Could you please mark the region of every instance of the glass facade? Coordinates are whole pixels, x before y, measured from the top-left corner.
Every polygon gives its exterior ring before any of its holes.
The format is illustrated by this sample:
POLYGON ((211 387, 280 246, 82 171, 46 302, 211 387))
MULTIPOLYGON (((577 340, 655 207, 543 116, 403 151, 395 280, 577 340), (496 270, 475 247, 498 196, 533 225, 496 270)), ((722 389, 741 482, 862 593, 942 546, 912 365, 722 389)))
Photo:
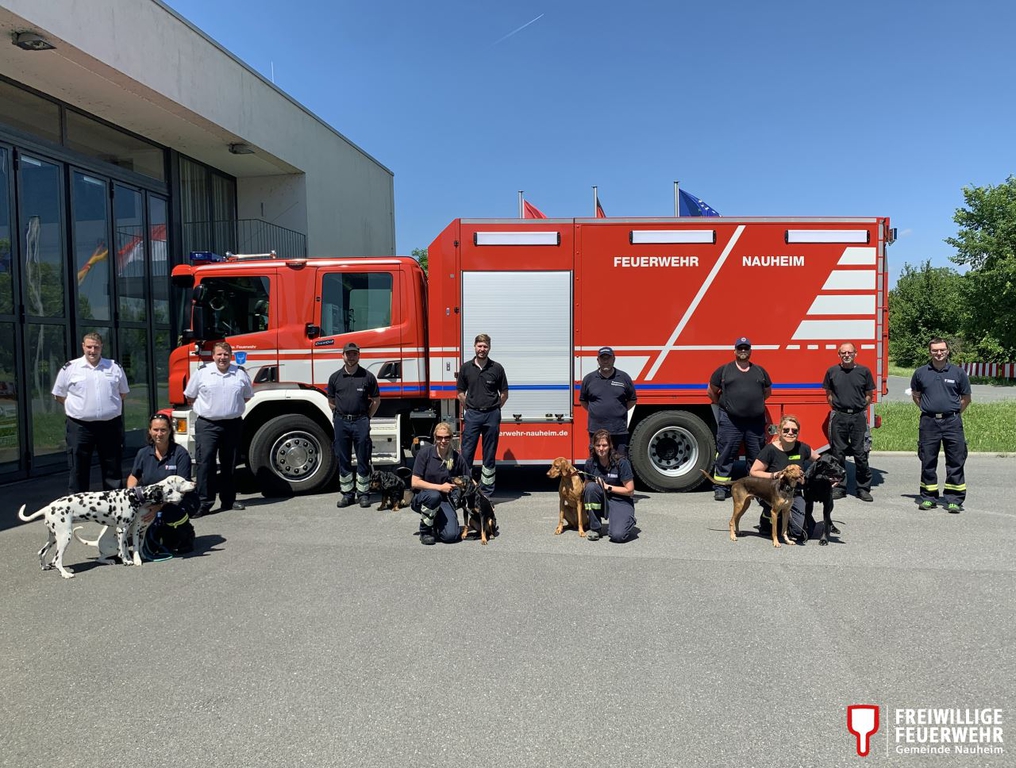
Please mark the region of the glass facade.
POLYGON ((67 360, 80 355, 82 334, 95 330, 104 338, 103 356, 117 360, 126 372, 131 391, 125 402, 127 458, 144 442, 148 414, 168 406, 168 361, 178 336, 170 308, 184 305, 171 286, 170 271, 191 250, 212 250, 236 240, 236 179, 0 78, 0 481, 65 469, 65 415, 50 393, 57 372, 67 360), (171 163, 177 163, 179 187, 169 185, 171 163), (174 197, 178 201, 179 221, 173 222, 174 197))

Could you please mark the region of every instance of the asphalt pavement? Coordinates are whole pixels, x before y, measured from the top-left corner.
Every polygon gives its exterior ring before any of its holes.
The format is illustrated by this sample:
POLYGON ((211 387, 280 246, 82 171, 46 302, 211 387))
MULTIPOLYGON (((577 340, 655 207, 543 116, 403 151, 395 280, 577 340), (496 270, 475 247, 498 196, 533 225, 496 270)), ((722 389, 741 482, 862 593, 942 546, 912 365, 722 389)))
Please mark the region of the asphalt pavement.
POLYGON ((96 565, 91 552, 75 541, 64 558, 76 579, 39 569, 36 554, 45 539, 43 523, 10 524, 21 502, 35 509, 63 480, 9 485, 0 504, 1 638, 3 642, 0 766, 192 766, 834 766, 858 764, 854 740, 845 727, 848 704, 877 704, 882 714, 867 765, 934 766, 1013 765, 1016 749, 1015 511, 1011 499, 1016 459, 977 455, 967 461, 968 505, 963 515, 917 511, 918 461, 912 456, 874 455, 874 504, 850 497, 836 504, 834 519, 843 533, 831 544, 775 547, 753 532, 757 506, 742 519, 750 531, 735 543, 726 535, 731 502, 716 503, 709 492, 638 495, 638 539, 625 544, 581 540, 572 530, 558 537, 555 484, 538 470, 500 470, 496 512, 502 533, 487 547, 476 541, 426 547, 418 543, 415 513, 335 508, 335 495, 276 500, 246 494, 247 508, 197 520, 198 550, 194 555, 136 567, 96 565), (903 755, 896 752, 897 709, 1002 709, 1006 754, 903 755))

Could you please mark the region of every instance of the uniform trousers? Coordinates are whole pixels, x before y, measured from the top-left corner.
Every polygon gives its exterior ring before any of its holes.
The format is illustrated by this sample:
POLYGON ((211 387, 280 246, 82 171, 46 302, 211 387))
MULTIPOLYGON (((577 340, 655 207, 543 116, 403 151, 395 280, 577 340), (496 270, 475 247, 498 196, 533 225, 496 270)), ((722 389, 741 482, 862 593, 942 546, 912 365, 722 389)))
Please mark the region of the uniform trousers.
POLYGON ((629 539, 636 523, 634 505, 634 501, 631 497, 618 495, 609 496, 601 486, 594 482, 586 483, 583 493, 584 507, 588 514, 588 529, 600 533, 603 519, 607 518, 607 534, 610 541, 620 543, 629 539))
MULTIPOLYGON (((723 482, 730 482, 733 465, 738 455, 741 442, 745 445, 746 464, 748 472, 765 443, 765 417, 749 418, 733 417, 720 408, 716 437, 717 453, 713 475, 716 480, 723 482)), ((715 485, 714 489, 728 490, 726 485, 715 485)))
POLYGON ((857 490, 870 491, 872 478, 865 442, 868 427, 866 409, 853 414, 834 411, 830 413, 829 429, 830 445, 830 453, 841 465, 845 466, 845 458, 848 450, 854 458, 857 490))
POLYGON ((369 494, 369 483, 372 447, 370 436, 370 420, 366 415, 349 420, 337 413, 333 421, 334 433, 334 450, 338 462, 340 485, 340 492, 344 497, 354 494, 354 478, 352 466, 352 450, 355 445, 356 463, 355 489, 357 498, 369 494))
POLYGON ((90 490, 91 464, 94 452, 98 454, 101 469, 103 490, 116 490, 122 486, 123 426, 122 417, 101 421, 85 421, 68 417, 66 425, 66 440, 68 448, 69 486, 69 493, 86 492, 90 490))
POLYGON ((920 494, 922 498, 938 498, 940 494, 937 477, 938 458, 940 446, 944 449, 945 456, 946 478, 943 497, 946 503, 963 504, 966 494, 966 487, 964 473, 964 465, 968 452, 963 429, 962 419, 957 413, 937 420, 933 415, 922 414, 919 424, 919 437, 918 454, 922 464, 920 494))
POLYGON ((197 488, 202 510, 210 510, 214 504, 216 496, 220 498, 223 508, 230 509, 236 500, 236 491, 234 481, 234 473, 238 460, 239 447, 242 433, 242 418, 215 420, 198 417, 195 429, 195 455, 197 488), (216 471, 216 461, 218 457, 219 473, 217 478, 216 471))
POLYGON ((453 543, 460 540, 461 529, 458 521, 457 512, 445 494, 433 489, 423 489, 415 492, 410 505, 413 510, 422 515, 420 526, 421 533, 433 530, 434 538, 445 543, 453 543), (430 525, 426 524, 429 519, 433 521, 430 525))
POLYGON ((465 411, 461 442, 461 454, 472 468, 478 442, 482 439, 482 465, 480 483, 480 492, 488 497, 494 493, 496 476, 496 459, 501 419, 501 412, 499 408, 484 412, 469 408, 465 411))

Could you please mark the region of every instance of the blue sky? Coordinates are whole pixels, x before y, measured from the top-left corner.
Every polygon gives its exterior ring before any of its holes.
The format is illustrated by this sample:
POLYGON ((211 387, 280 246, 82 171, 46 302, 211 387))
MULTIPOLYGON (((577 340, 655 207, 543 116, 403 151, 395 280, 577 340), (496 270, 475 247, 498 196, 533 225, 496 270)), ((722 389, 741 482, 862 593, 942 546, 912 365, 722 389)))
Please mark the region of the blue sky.
POLYGON ((888 253, 894 281, 904 263, 946 265, 952 250, 942 239, 956 233, 953 214, 963 203, 962 186, 997 185, 1016 170, 1016 76, 1011 37, 1016 25, 1016 3, 989 0, 968 2, 857 0, 852 3, 723 1, 710 3, 587 0, 356 1, 170 0, 168 4, 243 61, 275 83, 395 173, 397 252, 425 246, 456 217, 508 217, 517 215, 517 190, 549 216, 592 216, 592 184, 609 216, 670 216, 674 180, 727 216, 890 216, 901 237, 888 253))

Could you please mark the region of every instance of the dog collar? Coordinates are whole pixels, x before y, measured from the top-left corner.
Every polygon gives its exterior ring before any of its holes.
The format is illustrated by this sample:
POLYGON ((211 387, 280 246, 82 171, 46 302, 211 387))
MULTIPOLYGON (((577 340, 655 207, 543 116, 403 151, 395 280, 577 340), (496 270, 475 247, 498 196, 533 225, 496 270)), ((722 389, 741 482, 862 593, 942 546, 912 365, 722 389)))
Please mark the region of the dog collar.
POLYGON ((139 505, 143 503, 145 499, 143 489, 140 485, 136 486, 132 489, 136 501, 139 505))

